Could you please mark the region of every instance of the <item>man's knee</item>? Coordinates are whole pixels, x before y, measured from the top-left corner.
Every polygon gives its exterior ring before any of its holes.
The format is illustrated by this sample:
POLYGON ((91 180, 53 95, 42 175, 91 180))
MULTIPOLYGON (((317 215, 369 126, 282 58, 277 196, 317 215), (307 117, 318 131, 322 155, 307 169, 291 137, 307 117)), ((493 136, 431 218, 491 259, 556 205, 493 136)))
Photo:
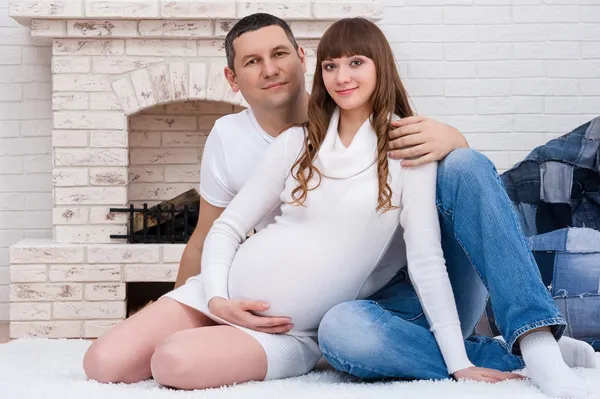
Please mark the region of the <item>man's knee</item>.
POLYGON ((367 357, 378 350, 383 343, 378 333, 377 323, 382 317, 385 311, 371 301, 362 300, 342 303, 329 310, 321 321, 318 332, 319 345, 326 358, 331 354, 343 359, 362 358, 367 357))
POLYGON ((353 324, 353 317, 355 305, 351 302, 347 302, 335 306, 327 312, 321 321, 318 330, 318 337, 320 345, 330 346, 331 343, 338 342, 342 342, 346 340, 348 335, 351 335, 347 327, 353 324))
POLYGON ((497 173, 494 164, 483 154, 471 148, 460 148, 451 152, 439 163, 438 172, 438 180, 445 179, 453 179, 468 176, 480 176, 482 173, 489 172, 497 173))

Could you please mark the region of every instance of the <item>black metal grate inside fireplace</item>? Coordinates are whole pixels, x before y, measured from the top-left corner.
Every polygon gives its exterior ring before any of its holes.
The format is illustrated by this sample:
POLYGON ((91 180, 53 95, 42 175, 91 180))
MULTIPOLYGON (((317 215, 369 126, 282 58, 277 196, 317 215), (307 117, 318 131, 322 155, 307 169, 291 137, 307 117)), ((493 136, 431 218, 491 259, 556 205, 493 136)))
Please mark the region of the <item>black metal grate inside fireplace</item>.
POLYGON ((169 207, 164 208, 159 205, 149 208, 145 202, 142 208, 135 208, 133 204, 126 208, 110 208, 110 213, 128 213, 128 233, 125 235, 109 235, 113 239, 127 239, 127 243, 187 243, 196 226, 198 219, 199 211, 199 207, 185 205, 183 208, 177 208, 173 205, 169 207))

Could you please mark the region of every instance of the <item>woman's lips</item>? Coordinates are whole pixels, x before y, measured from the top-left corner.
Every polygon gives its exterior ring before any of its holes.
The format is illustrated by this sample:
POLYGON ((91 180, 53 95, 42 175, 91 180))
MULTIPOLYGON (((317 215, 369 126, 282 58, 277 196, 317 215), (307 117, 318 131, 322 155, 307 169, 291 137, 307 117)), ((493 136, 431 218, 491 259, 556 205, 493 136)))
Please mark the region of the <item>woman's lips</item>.
POLYGON ((356 87, 354 88, 347 89, 341 90, 336 90, 336 93, 343 96, 347 96, 353 93, 357 88, 356 87))

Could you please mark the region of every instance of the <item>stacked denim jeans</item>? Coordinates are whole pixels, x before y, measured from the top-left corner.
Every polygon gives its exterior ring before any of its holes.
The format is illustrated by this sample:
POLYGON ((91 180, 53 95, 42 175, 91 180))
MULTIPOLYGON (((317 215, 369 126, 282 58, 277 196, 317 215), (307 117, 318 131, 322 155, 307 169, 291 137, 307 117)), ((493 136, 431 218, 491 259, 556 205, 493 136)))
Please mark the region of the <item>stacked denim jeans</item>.
POLYGON ((600 232, 592 229, 575 228, 566 228, 528 238, 530 245, 540 269, 543 278, 568 325, 565 334, 589 342, 596 350, 600 349, 600 232))
POLYGON ((520 219, 523 230, 528 239, 544 280, 569 326, 565 334, 591 343, 596 349, 600 349, 600 116, 578 127, 569 133, 535 149, 521 162, 501 176, 501 180, 520 219))

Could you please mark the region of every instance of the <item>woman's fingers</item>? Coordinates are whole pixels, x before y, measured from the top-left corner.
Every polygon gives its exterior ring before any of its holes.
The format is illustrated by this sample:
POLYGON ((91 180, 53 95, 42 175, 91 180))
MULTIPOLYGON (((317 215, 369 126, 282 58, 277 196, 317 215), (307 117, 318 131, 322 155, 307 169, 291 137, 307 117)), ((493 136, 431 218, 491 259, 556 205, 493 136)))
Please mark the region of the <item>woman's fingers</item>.
POLYGON ((503 372, 496 370, 490 370, 488 377, 496 378, 500 381, 515 379, 521 380, 527 378, 519 374, 507 372, 503 372))
POLYGON ((263 332, 267 333, 276 334, 286 333, 290 331, 293 327, 293 325, 289 324, 284 324, 286 325, 282 325, 274 327, 262 327, 257 330, 263 332))
POLYGON ((464 380, 462 379, 477 381, 482 381, 491 383, 495 383, 508 380, 515 379, 525 379, 522 375, 515 373, 503 372, 498 370, 486 368, 475 367, 471 367, 466 369, 455 372, 454 375, 457 380, 464 380))
POLYGON ((291 324, 291 320, 289 318, 281 317, 276 317, 258 316, 246 311, 244 315, 241 315, 241 318, 244 322, 244 326, 257 330, 268 328, 279 327, 279 326, 291 324))
POLYGON ((267 309, 268 309, 269 305, 268 303, 260 301, 259 301, 240 300, 242 301, 239 301, 239 305, 241 309, 249 311, 263 311, 267 309))
POLYGON ((288 318, 275 317, 271 317, 255 316, 255 317, 259 318, 259 322, 261 327, 275 327, 277 326, 291 324, 291 320, 288 318))

